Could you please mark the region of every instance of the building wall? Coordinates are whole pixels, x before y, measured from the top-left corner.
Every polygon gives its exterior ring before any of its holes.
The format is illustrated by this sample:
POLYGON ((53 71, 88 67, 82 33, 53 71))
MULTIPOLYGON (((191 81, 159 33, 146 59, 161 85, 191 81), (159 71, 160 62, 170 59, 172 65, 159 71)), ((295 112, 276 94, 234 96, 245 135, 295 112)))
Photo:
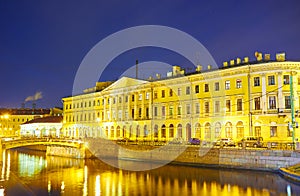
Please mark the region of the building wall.
MULTIPOLYGON (((101 91, 63 98, 64 106, 64 120, 63 131, 66 136, 78 138, 83 137, 105 137, 111 139, 122 138, 156 140, 170 140, 174 138, 181 137, 187 140, 193 136, 205 140, 214 140, 221 137, 230 137, 237 140, 245 136, 262 136, 265 141, 272 140, 279 140, 292 141, 291 133, 288 128, 288 123, 291 122, 290 95, 290 76, 293 72, 294 105, 295 111, 299 111, 299 68, 300 62, 270 62, 228 67, 223 69, 206 71, 202 73, 196 73, 183 76, 179 76, 153 81, 145 81, 128 78, 123 78, 101 91)), ((298 128, 296 128, 295 138, 299 137, 298 128)), ((296 121, 299 121, 298 112, 296 112, 296 121)))

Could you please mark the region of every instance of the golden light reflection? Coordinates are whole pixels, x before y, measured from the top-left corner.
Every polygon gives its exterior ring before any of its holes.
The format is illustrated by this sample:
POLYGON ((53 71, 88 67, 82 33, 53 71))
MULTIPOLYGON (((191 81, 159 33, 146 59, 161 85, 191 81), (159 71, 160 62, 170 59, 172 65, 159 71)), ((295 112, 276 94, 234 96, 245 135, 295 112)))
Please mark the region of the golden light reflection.
POLYGON ((11 163, 10 156, 10 152, 8 152, 7 159, 7 165, 6 176, 6 180, 9 180, 10 172, 10 167, 11 163))
POLYGON ((63 180, 61 183, 61 192, 63 193, 65 188, 65 184, 63 180))
POLYGON ((3 150, 2 155, 2 163, 3 161, 2 167, 1 180, 4 180, 5 174, 5 167, 6 163, 5 165, 6 161, 6 152, 7 151, 3 150))
POLYGON ((86 165, 84 167, 84 179, 83 192, 83 196, 87 196, 88 194, 88 181, 87 183, 88 179, 88 169, 86 165))
POLYGON ((101 188, 100 175, 98 175, 96 176, 95 185, 95 196, 100 196, 101 194, 101 188))
POLYGON ((51 181, 49 179, 48 184, 48 193, 50 193, 51 189, 51 181))

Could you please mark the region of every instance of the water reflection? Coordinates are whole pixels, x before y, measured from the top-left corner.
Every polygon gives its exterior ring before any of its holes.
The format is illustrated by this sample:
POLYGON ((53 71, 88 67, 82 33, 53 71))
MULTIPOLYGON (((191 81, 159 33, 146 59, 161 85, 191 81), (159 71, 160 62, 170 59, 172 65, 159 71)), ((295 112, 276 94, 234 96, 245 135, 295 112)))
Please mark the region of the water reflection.
MULTIPOLYGON (((153 170, 141 172, 132 172, 114 168, 98 160, 85 160, 46 156, 42 153, 23 153, 15 151, 7 151, 2 156, 3 160, 0 185, 0 195, 22 195, 26 193, 30 195, 93 195, 99 196, 130 195, 231 195, 295 195, 300 192, 300 186, 287 181, 276 174, 266 172, 222 170, 169 165, 153 170)), ((125 161, 119 164, 132 164, 125 161)))

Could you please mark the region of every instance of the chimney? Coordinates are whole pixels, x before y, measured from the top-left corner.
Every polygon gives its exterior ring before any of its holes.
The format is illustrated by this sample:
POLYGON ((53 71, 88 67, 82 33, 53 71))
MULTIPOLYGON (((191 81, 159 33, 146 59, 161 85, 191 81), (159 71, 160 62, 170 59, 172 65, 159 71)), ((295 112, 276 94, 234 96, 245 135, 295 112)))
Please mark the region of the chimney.
POLYGON ((241 62, 241 59, 239 58, 236 59, 236 63, 238 66, 241 62))
POLYGON ((244 57, 243 63, 248 63, 249 61, 249 57, 244 57))
POLYGON ((270 54, 264 54, 264 60, 266 61, 270 61, 270 54))
POLYGON ((202 66, 201 65, 197 65, 196 72, 201 72, 202 68, 202 66))
POLYGON ((234 66, 235 62, 235 60, 230 60, 230 66, 234 66))
POLYGON ((228 62, 226 61, 224 62, 223 63, 223 67, 227 67, 228 66, 228 62))

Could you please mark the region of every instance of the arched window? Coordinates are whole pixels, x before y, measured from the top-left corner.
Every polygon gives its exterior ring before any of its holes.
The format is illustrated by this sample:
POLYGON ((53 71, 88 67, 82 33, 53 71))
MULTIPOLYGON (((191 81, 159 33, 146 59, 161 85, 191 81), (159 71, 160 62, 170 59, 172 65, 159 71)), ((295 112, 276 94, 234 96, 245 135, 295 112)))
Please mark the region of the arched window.
POLYGON ((182 125, 180 124, 178 124, 177 129, 177 138, 182 138, 182 125))
POLYGON ((123 128, 122 132, 123 130, 123 138, 126 138, 126 134, 127 136, 126 131, 126 126, 124 124, 123 128))
POLYGON ((108 131, 109 133, 108 126, 106 126, 105 132, 105 136, 107 139, 109 135, 108 131))
POLYGON ((117 138, 121 137, 120 128, 120 126, 117 126, 117 138))
POLYGON ((174 128, 173 124, 170 124, 169 127, 169 138, 173 138, 174 136, 174 128))
POLYGON ((195 137, 197 138, 201 138, 201 132, 200 123, 196 123, 195 126, 195 137))
POLYGON ((161 128, 161 138, 166 138, 166 126, 163 124, 161 128))
POLYGON ((205 125, 205 136, 204 136, 206 140, 211 140, 211 127, 210 123, 207 122, 205 125))
POLYGON ((244 127, 243 122, 239 121, 236 125, 237 134, 237 138, 240 139, 244 137, 244 127))
POLYGON ((149 133, 148 134, 147 125, 144 125, 144 137, 147 137, 149 133))
POLYGON ((218 139, 221 137, 221 124, 222 123, 218 122, 216 123, 215 124, 215 138, 218 139))
POLYGON ((114 126, 111 126, 110 135, 110 136, 113 140, 114 136, 114 133, 115 129, 114 131, 114 126))
POLYGON ((228 138, 232 138, 232 123, 231 122, 227 122, 225 126, 225 137, 228 138))
POLYGON ((191 136, 191 125, 188 123, 186 126, 186 139, 189 140, 190 140, 191 136))

